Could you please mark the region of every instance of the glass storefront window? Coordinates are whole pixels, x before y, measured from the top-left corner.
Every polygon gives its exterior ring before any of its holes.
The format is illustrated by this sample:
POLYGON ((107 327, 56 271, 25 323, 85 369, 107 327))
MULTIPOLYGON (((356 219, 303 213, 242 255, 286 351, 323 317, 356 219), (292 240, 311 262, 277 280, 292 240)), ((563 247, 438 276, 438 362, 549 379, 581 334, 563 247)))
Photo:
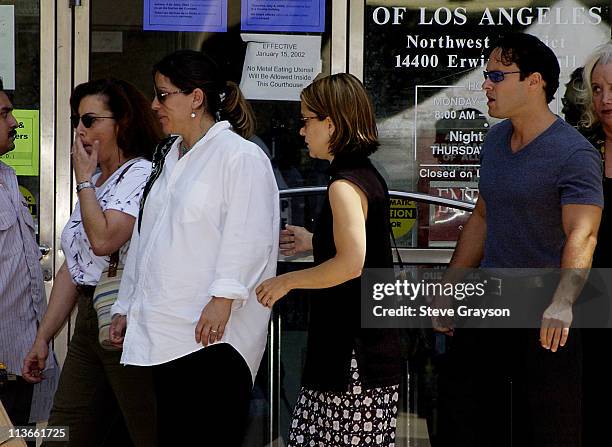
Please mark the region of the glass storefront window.
MULTIPOLYGON (((365 4, 364 64, 364 82, 375 103, 382 148, 375 156, 392 189, 422 192, 461 200, 474 202, 478 196, 479 159, 482 142, 489 127, 499 121, 488 116, 485 96, 481 89, 486 62, 485 53, 499 36, 510 31, 519 31, 536 35, 557 54, 561 68, 560 89, 550 106, 554 113, 561 115, 561 99, 572 71, 582 65, 590 49, 610 39, 610 5, 608 1, 554 0, 526 1, 463 1, 438 0, 429 2, 368 0, 365 4)), ((404 247, 453 247, 467 215, 441 216, 441 210, 432 210, 420 217, 412 232, 401 235, 400 242, 404 247), (446 234, 441 240, 435 233, 446 234)))
MULTIPOLYGON (((152 92, 151 68, 153 64, 172 51, 182 48, 201 50, 207 53, 216 60, 229 79, 240 83, 247 44, 241 39, 241 33, 253 33, 249 31, 241 31, 241 2, 237 0, 228 0, 228 23, 227 32, 215 32, 143 31, 143 1, 93 0, 91 6, 91 34, 90 79, 108 76, 121 77, 133 83, 148 95, 152 92)), ((267 152, 272 161, 279 187, 283 189, 308 185, 325 185, 324 165, 309 158, 303 139, 298 133, 301 126, 299 101, 281 101, 251 100, 258 121, 255 142, 267 152)), ((322 39, 321 57, 323 74, 329 74, 331 47, 330 37, 331 2, 327 2, 325 33, 300 33, 296 35, 320 35, 322 39)), ((276 34, 297 34, 284 32, 276 34)))
MULTIPOLYGON (((241 2, 237 0, 228 1, 228 23, 227 32, 143 31, 143 1, 93 0, 91 4, 91 34, 90 79, 111 76, 122 78, 132 82, 146 94, 152 95, 152 65, 166 55, 178 49, 186 48, 204 51, 216 60, 228 78, 240 84, 247 45, 241 38, 241 33, 251 33, 251 31, 241 31, 241 2)), ((279 189, 327 184, 326 169, 328 163, 310 158, 303 139, 298 133, 301 126, 299 101, 251 100, 257 121, 256 135, 252 138, 270 157, 279 189)), ((330 74, 331 40, 331 12, 332 2, 326 2, 326 24, 324 33, 300 33, 296 35, 321 35, 321 46, 322 74, 330 74)), ((300 223, 309 212, 310 205, 299 202, 283 201, 283 223, 300 223)), ((312 220, 305 224, 311 229, 312 220)))

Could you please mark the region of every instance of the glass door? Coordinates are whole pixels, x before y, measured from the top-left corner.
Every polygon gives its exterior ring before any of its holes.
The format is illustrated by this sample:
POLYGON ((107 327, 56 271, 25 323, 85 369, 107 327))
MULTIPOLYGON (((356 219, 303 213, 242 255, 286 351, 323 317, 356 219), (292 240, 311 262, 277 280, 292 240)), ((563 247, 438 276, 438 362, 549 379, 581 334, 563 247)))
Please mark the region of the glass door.
POLYGON ((14 168, 16 172, 20 189, 27 203, 35 224, 35 230, 42 256, 41 261, 47 293, 51 288, 54 271, 55 249, 55 156, 55 45, 51 44, 55 38, 55 1, 23 0, 0 0, 0 76, 15 108, 14 115, 19 124, 15 150, 0 157, 0 161, 14 168))
POLYGON ((27 202, 35 224, 35 231, 40 244, 51 245, 50 232, 48 216, 53 207, 48 207, 47 197, 52 197, 52 192, 47 189, 49 182, 53 178, 52 171, 48 171, 49 151, 54 149, 43 143, 41 132, 48 132, 48 123, 42 121, 41 114, 49 111, 44 109, 49 103, 43 105, 46 86, 42 85, 45 77, 54 73, 43 73, 40 46, 42 37, 40 5, 38 1, 11 1, 1 0, 0 5, 0 53, 3 57, 0 61, 0 76, 3 80, 4 88, 10 96, 15 109, 13 113, 18 123, 18 133, 14 150, 0 157, 0 161, 12 167, 17 174, 20 190, 27 202))

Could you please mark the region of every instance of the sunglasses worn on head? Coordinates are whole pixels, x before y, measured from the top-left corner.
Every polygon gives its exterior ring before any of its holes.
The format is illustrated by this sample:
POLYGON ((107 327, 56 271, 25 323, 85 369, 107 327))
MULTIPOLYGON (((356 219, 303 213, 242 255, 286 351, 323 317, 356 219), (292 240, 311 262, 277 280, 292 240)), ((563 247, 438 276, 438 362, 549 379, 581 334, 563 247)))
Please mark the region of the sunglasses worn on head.
POLYGON ((70 117, 71 123, 73 128, 77 128, 80 122, 82 122, 85 128, 90 128, 97 119, 115 119, 111 116, 96 116, 88 113, 81 116, 77 115, 73 115, 70 117))
POLYGON ((496 70, 492 71, 483 71, 484 78, 486 79, 490 79, 492 82, 497 83, 501 82, 505 79, 505 75, 510 74, 520 73, 520 71, 503 71, 496 70))

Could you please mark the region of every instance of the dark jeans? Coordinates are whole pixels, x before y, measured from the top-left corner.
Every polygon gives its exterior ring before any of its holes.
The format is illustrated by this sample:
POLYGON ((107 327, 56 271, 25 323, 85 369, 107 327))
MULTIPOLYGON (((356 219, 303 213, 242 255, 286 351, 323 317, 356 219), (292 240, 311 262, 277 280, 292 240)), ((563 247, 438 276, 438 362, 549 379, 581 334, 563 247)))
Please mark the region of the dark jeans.
POLYGON ((541 348, 539 340, 539 329, 463 329, 456 332, 449 360, 449 369, 440 377, 439 400, 440 417, 438 428, 440 446, 499 447, 579 447, 581 443, 581 377, 581 330, 572 330, 566 345, 555 353, 541 348))
POLYGON ((244 437, 252 388, 252 380, 250 371, 244 359, 231 345, 224 343, 214 345, 167 363, 153 367, 158 409, 159 444, 163 446, 240 447, 244 437))
POLYGON ((61 374, 49 421, 49 426, 69 426, 70 440, 68 444, 54 442, 48 443, 48 447, 59 447, 64 445, 89 447, 108 446, 156 446, 156 414, 153 382, 150 368, 130 366, 124 366, 119 363, 121 352, 104 350, 98 343, 97 316, 92 306, 91 297, 82 295, 79 299, 75 329, 61 374))

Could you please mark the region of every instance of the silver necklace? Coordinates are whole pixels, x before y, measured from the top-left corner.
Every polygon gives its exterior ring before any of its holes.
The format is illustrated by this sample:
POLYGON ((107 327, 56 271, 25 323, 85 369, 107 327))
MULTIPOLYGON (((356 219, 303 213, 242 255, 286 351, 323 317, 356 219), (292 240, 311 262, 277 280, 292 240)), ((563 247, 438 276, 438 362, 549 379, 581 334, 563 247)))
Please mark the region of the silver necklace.
POLYGON ((191 147, 188 147, 184 144, 184 140, 182 141, 180 146, 179 147, 179 158, 181 158, 188 152, 206 135, 207 131, 205 131, 196 141, 191 147))

